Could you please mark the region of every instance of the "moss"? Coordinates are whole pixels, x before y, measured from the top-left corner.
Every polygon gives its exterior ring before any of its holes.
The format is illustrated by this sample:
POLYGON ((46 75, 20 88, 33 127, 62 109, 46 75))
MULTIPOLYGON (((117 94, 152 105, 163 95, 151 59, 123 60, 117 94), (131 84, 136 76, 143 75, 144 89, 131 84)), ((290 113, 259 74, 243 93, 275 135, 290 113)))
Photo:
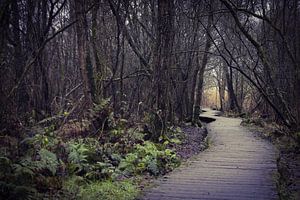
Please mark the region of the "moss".
POLYGON ((139 192, 138 188, 136 186, 133 182, 129 180, 117 181, 109 181, 111 180, 103 181, 87 182, 85 179, 79 176, 73 176, 64 182, 64 189, 68 195, 66 195, 69 199, 88 200, 96 200, 100 199, 107 200, 116 200, 114 199, 123 200, 132 200, 136 198, 139 192))
POLYGON ((79 195, 80 199, 91 200, 95 200, 99 199, 99 197, 104 200, 116 200, 114 199, 123 200, 133 200, 138 195, 138 191, 136 187, 132 182, 128 181, 114 182, 110 181, 107 181, 103 182, 94 182, 89 184, 84 187, 81 188, 80 193, 79 195))

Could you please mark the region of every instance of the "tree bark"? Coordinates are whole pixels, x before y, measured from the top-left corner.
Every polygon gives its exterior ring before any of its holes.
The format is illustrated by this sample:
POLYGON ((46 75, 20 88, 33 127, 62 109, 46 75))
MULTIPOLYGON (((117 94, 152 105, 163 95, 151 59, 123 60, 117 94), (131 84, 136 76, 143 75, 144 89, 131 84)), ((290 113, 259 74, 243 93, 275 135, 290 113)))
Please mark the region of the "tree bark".
POLYGON ((93 62, 95 71, 96 79, 94 80, 95 88, 95 92, 94 94, 95 98, 101 99, 103 96, 103 79, 102 81, 104 74, 103 65, 99 57, 99 52, 96 45, 97 41, 97 33, 99 29, 98 23, 97 20, 98 11, 100 6, 100 2, 98 0, 94 0, 94 7, 92 10, 92 20, 91 24, 92 28, 91 33, 91 50, 93 62))
MULTIPOLYGON (((20 29, 19 25, 20 21, 19 12, 18 2, 16 1, 12 1, 12 14, 13 34, 13 40, 15 44, 14 49, 13 64, 15 68, 15 72, 16 80, 20 79, 24 71, 24 64, 25 66, 24 60, 24 56, 22 50, 22 44, 20 36, 20 29)), ((17 90, 17 104, 18 106, 17 111, 22 113, 26 111, 28 105, 27 105, 29 98, 28 100, 28 95, 26 91, 25 84, 21 84, 21 85, 17 90)))
POLYGON ((173 0, 158 0, 158 18, 156 44, 155 48, 154 57, 154 70, 152 84, 152 89, 154 97, 154 102, 152 105, 153 109, 157 111, 157 114, 155 118, 155 126, 156 132, 160 135, 154 135, 154 139, 158 139, 159 136, 165 132, 166 128, 166 124, 167 120, 171 118, 170 113, 171 109, 171 100, 169 95, 171 87, 170 84, 171 80, 170 77, 171 53, 173 44, 174 36, 173 28, 174 12, 174 4, 173 0))
POLYGON ((229 109, 232 111, 237 111, 239 114, 241 111, 241 110, 239 106, 235 92, 233 86, 232 74, 232 70, 231 67, 229 72, 228 70, 228 66, 224 65, 224 70, 226 77, 228 93, 229 109))
POLYGON ((88 53, 87 38, 87 25, 85 9, 85 0, 74 0, 75 10, 77 23, 76 24, 76 30, 78 50, 79 64, 83 81, 83 90, 85 102, 86 103, 88 107, 92 105, 92 99, 91 88, 89 82, 89 77, 87 67, 87 57, 88 53))
POLYGON ((199 118, 201 111, 201 105, 203 89, 203 80, 205 69, 209 59, 208 54, 208 52, 212 44, 211 37, 212 26, 213 20, 212 6, 210 3, 210 12, 208 18, 208 24, 206 30, 206 39, 204 51, 203 56, 201 61, 201 65, 199 62, 199 66, 197 72, 197 77, 196 81, 195 88, 193 88, 194 93, 193 96, 194 101, 193 102, 192 122, 193 124, 197 124, 201 126, 201 122, 200 122, 199 118))

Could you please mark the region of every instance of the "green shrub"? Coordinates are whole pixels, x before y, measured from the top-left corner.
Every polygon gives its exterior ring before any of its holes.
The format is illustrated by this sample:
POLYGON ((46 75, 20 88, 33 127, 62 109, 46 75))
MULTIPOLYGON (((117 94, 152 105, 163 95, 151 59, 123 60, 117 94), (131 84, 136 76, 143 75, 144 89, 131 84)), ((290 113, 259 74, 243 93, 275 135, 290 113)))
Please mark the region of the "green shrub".
POLYGON ((144 172, 148 172, 151 174, 156 176, 160 174, 163 174, 179 165, 179 160, 174 151, 170 149, 165 149, 159 150, 157 146, 153 143, 149 141, 145 141, 143 145, 138 144, 133 152, 126 155, 126 156, 121 162, 118 168, 126 174, 139 174, 144 172))

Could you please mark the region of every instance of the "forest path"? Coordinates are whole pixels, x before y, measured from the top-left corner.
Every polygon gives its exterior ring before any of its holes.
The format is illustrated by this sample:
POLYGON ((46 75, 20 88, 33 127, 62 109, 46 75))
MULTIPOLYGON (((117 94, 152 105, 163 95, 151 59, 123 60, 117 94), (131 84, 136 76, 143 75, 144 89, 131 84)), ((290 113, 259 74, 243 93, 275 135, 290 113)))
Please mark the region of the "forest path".
POLYGON ((216 121, 208 124, 208 129, 212 144, 208 149, 193 158, 183 165, 166 176, 156 181, 157 186, 147 191, 142 199, 149 200, 163 200, 202 199, 200 200, 211 199, 245 200, 252 199, 259 200, 278 199, 275 181, 272 173, 276 171, 276 150, 269 142, 257 137, 245 128, 240 125, 241 120, 236 118, 230 118, 214 116, 215 112, 211 110, 208 110, 200 116, 216 118, 216 121))

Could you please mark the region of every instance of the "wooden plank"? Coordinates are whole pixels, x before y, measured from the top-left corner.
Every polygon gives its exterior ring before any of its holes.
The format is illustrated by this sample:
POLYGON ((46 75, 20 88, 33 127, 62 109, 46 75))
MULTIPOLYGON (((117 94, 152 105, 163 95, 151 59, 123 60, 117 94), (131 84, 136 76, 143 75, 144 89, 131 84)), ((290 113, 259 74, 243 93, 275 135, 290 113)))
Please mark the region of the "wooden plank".
MULTIPOLYGON (((148 200, 163 199, 179 200, 180 199, 236 199, 240 200, 257 199, 278 199, 276 188, 272 175, 276 170, 276 156, 277 152, 269 142, 256 137, 247 130, 239 125, 240 121, 239 119, 219 117, 214 117, 218 119, 209 126, 211 139, 213 137, 213 146, 206 151, 201 153, 197 156, 180 167, 168 175, 156 181, 157 186, 146 192, 143 198, 148 200)), ((211 117, 214 113, 206 111, 205 115, 211 117)))

